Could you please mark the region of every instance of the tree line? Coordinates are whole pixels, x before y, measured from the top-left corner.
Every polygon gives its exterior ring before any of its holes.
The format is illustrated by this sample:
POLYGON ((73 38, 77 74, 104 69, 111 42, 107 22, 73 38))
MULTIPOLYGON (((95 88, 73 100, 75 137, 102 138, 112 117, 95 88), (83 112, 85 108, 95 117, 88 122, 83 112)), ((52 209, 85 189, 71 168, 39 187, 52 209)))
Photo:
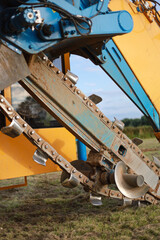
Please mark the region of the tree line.
POLYGON ((151 124, 150 123, 145 116, 143 116, 140 118, 131 119, 127 118, 123 119, 122 121, 125 125, 125 127, 131 126, 129 127, 135 127, 147 125, 147 126, 151 124))

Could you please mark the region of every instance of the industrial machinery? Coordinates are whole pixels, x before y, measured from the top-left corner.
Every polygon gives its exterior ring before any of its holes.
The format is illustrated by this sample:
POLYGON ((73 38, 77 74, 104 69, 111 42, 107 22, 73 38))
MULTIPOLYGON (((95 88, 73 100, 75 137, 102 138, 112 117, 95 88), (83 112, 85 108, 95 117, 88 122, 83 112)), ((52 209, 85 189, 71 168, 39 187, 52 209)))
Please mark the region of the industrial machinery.
MULTIPOLYGON (((26 139, 26 153, 29 149, 27 141, 34 145, 32 153, 35 162, 34 169, 38 168, 39 164, 43 165, 37 173, 45 172, 46 164, 56 164, 63 170, 61 180, 63 186, 71 188, 75 187, 79 184, 83 185, 85 190, 91 193, 90 199, 93 204, 97 205, 101 204, 100 196, 122 199, 145 201, 155 204, 160 201, 160 161, 156 159, 152 161, 142 153, 138 146, 141 141, 130 140, 123 132, 123 124, 119 121, 111 122, 96 105, 100 100, 95 94, 88 98, 81 90, 76 87, 77 77, 68 70, 56 68, 54 61, 60 56, 65 57, 67 53, 79 55, 89 59, 95 64, 100 66, 134 103, 150 121, 156 136, 160 141, 160 86, 158 66, 160 58, 160 17, 157 6, 160 5, 157 1, 133 0, 29 0, 0 0, 0 38, 1 42, 0 51, 0 74, 1 78, 0 85, 0 108, 2 112, 12 123, 6 126, 1 120, 1 132, 6 135, 2 141, 2 172, 6 172, 11 166, 15 165, 15 160, 20 151, 19 147, 21 136, 26 139), (47 136, 43 137, 43 132, 35 130, 23 113, 26 104, 21 104, 21 108, 15 110, 9 101, 5 97, 5 89, 17 81, 37 102, 72 134, 90 149, 86 162, 65 156, 55 147, 54 142, 48 143, 52 138, 51 134, 47 142, 47 136), (11 143, 17 150, 7 167, 3 153, 9 149, 11 143)), ((32 170, 32 155, 30 160, 22 159, 23 167, 32 170)), ((21 168, 21 161, 19 158, 16 172, 21 168)), ((28 98, 26 103, 30 106, 33 102, 28 98)), ((20 90, 16 95, 24 94, 20 90)), ((37 111, 38 107, 34 107, 33 112, 37 111)), ((11 168, 8 172, 13 176, 11 168)), ((22 157, 25 150, 23 145, 22 157)))

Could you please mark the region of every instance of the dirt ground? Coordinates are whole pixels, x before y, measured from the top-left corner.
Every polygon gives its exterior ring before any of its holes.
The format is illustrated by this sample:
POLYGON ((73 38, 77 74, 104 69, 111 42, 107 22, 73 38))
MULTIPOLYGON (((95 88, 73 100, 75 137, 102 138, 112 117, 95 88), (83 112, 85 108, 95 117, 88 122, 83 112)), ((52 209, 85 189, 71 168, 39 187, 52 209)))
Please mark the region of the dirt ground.
MULTIPOLYGON (((95 240, 99 239, 116 240, 149 240, 153 239, 160 240, 160 205, 144 205, 140 207, 133 206, 123 207, 121 202, 117 200, 103 198, 103 205, 99 207, 95 207, 91 205, 88 199, 88 195, 84 192, 82 187, 78 187, 74 189, 66 189, 61 186, 60 181, 60 173, 52 173, 28 177, 28 187, 1 191, 0 196, 0 240, 31 240, 57 240, 61 239, 70 240, 95 240)), ((152 154, 160 158, 160 146, 155 139, 146 139, 141 147, 150 158, 152 154)), ((22 179, 16 179, 14 183, 22 179)), ((3 184, 7 184, 6 180, 3 184)))

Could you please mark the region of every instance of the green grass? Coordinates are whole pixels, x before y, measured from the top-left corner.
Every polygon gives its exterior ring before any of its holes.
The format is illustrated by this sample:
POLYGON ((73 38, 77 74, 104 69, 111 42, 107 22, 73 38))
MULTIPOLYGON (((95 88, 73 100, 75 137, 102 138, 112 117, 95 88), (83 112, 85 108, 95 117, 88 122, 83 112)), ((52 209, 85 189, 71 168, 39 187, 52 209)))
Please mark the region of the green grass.
MULTIPOLYGON (((103 198, 103 205, 99 207, 93 207, 88 200, 88 195, 84 192, 82 187, 78 187, 74 189, 69 189, 63 188, 59 182, 60 177, 60 173, 51 173, 29 177, 28 180, 28 187, 3 191, 0 194, 0 240, 26 240, 30 239, 35 240, 70 240, 95 240, 99 239, 110 240, 160 240, 160 205, 155 206, 151 205, 147 205, 139 208, 134 206, 127 207, 123 207, 120 200, 109 199, 103 198)), ((146 139, 141 147, 145 152, 151 156, 152 150, 160 157, 160 148, 155 139, 146 139)))

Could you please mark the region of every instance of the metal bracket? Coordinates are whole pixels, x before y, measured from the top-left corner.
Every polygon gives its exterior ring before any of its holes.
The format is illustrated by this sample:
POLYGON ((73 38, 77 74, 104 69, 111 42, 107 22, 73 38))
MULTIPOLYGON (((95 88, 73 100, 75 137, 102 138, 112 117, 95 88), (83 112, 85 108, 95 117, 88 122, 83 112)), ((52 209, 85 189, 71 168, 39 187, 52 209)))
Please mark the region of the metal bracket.
POLYGON ((10 125, 2 128, 1 131, 2 133, 9 136, 13 138, 17 137, 23 133, 24 129, 25 128, 23 128, 13 119, 10 125))
POLYGON ((35 162, 44 166, 46 166, 46 161, 47 163, 48 158, 47 154, 46 154, 43 152, 38 148, 35 152, 33 156, 33 159, 35 162))

